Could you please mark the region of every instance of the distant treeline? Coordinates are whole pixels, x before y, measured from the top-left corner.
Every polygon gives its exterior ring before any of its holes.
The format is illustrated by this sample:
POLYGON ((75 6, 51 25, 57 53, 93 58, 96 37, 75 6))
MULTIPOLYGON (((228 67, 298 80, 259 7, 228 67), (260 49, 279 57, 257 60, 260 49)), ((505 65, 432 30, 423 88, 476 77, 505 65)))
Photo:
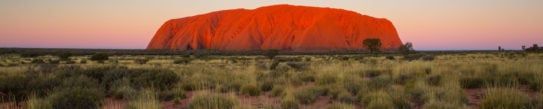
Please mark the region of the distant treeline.
MULTIPOLYGON (((370 52, 361 50, 355 51, 337 51, 315 52, 302 52, 282 51, 272 50, 250 51, 231 51, 209 50, 189 50, 185 51, 173 50, 156 50, 134 49, 68 49, 46 48, 0 48, 0 55, 9 54, 18 54, 24 57, 32 57, 48 55, 60 55, 68 53, 73 56, 92 55, 98 53, 105 53, 109 55, 184 55, 188 56, 193 55, 224 55, 228 56, 233 55, 264 55, 268 54, 272 51, 280 55, 341 55, 364 54, 370 54, 370 52)), ((416 51, 417 53, 432 54, 455 54, 474 53, 478 53, 499 52, 494 50, 461 50, 449 51, 443 50, 445 51, 416 51)), ((400 52, 392 51, 384 51, 382 52, 372 53, 375 55, 390 55, 401 54, 400 52)))

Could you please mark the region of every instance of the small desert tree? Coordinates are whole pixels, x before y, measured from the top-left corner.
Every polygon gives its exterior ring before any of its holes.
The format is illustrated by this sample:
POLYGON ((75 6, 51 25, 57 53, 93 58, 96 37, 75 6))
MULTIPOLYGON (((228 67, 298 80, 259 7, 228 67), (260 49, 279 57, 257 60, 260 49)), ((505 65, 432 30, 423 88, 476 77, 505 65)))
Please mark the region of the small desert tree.
POLYGON ((365 48, 371 52, 369 53, 373 53, 380 50, 382 43, 381 45, 381 40, 377 38, 367 38, 369 39, 365 39, 363 42, 363 44, 364 48, 365 48))
POLYGON ((105 53, 97 53, 93 55, 92 55, 90 59, 96 61, 100 62, 98 63, 104 63, 102 62, 109 59, 109 55, 105 53))
POLYGON ((277 50, 266 50, 268 51, 264 51, 263 55, 264 54, 267 58, 272 59, 277 55, 279 54, 279 51, 277 50))
POLYGON ((400 46, 399 50, 402 54, 407 55, 410 53, 414 52, 413 45, 411 42, 406 42, 404 45, 400 46))
POLYGON ((58 53, 58 57, 62 60, 69 60, 69 59, 72 55, 72 53, 70 52, 63 52, 59 54, 58 53))

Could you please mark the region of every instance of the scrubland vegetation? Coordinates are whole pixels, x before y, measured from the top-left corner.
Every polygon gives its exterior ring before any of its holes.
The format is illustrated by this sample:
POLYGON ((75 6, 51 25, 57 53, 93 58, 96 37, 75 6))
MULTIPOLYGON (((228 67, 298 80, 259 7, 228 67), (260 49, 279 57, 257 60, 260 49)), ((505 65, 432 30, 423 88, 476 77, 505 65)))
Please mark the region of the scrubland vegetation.
POLYGON ((129 55, 100 53, 88 55, 75 55, 78 53, 69 53, 29 56, 12 53, 0 55, 0 108, 53 109, 94 109, 98 108, 115 109, 155 109, 159 108, 204 109, 356 109, 452 109, 477 108, 486 109, 543 109, 543 53, 509 52, 438 53, 384 54, 313 55, 279 55, 275 50, 261 55, 241 55, 227 56, 192 53, 187 55, 129 55))

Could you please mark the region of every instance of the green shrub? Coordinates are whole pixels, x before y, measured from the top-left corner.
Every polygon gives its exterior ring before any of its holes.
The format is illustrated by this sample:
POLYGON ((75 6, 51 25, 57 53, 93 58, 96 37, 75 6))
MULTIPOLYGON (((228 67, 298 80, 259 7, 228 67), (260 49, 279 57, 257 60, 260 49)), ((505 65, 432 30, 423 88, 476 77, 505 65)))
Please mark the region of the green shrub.
POLYGON ((260 88, 261 90, 265 92, 268 91, 272 90, 274 86, 273 83, 274 85, 273 81, 269 80, 265 80, 261 83, 260 88))
POLYGON ((60 62, 60 60, 51 60, 50 58, 49 63, 52 64, 59 64, 60 62))
POLYGON ((296 73, 295 75, 297 78, 298 79, 304 82, 314 82, 315 80, 315 74, 317 73, 310 71, 304 71, 306 72, 296 73))
POLYGON ((370 93, 366 96, 362 100, 366 107, 364 108, 369 109, 394 109, 394 104, 391 97, 385 92, 383 91, 376 91, 378 92, 374 92, 370 93))
POLYGON ((355 99, 357 99, 356 96, 355 96, 348 92, 343 91, 341 92, 337 95, 337 100, 341 102, 348 103, 353 103, 358 100, 355 99))
POLYGON ((93 55, 90 57, 90 60, 97 61, 101 63, 104 61, 109 59, 109 55, 105 53, 97 53, 93 55))
POLYGON ((46 62, 44 60, 40 59, 32 59, 31 63, 34 64, 43 64, 46 62))
POLYGON ((306 63, 300 62, 287 62, 286 64, 290 67, 297 70, 306 70, 308 65, 306 63))
POLYGON ((254 85, 250 84, 246 84, 242 86, 240 90, 240 94, 248 96, 256 96, 260 95, 261 92, 259 88, 258 88, 254 85))
POLYGON ((389 55, 385 57, 387 58, 385 59, 391 60, 395 60, 395 57, 390 55, 389 55))
POLYGON ((279 96, 283 95, 283 93, 284 87, 282 86, 275 86, 277 87, 273 87, 270 94, 272 95, 270 96, 279 96))
POLYGON ((138 64, 145 64, 151 59, 146 58, 142 58, 140 59, 135 59, 134 62, 138 64))
POLYGON ((97 80, 93 79, 83 75, 79 76, 72 77, 66 78, 65 78, 61 85, 56 88, 61 88, 58 90, 63 90, 67 88, 77 88, 94 89, 102 89, 102 87, 98 82, 97 80))
POLYGON ((2 99, 3 100, 10 100, 21 101, 28 97, 30 90, 28 90, 27 85, 30 80, 31 79, 23 76, 0 76, 0 92, 3 94, 0 94, 0 96, 2 99))
POLYGON ((365 76, 371 78, 377 77, 378 76, 382 74, 383 72, 381 70, 371 69, 372 70, 368 70, 365 72, 365 76))
POLYGON ((159 93, 159 100, 166 101, 173 100, 171 99, 178 98, 186 98, 186 95, 184 90, 180 89, 176 89, 172 90, 162 91, 159 93))
POLYGON ((304 104, 308 104, 312 103, 316 100, 321 96, 325 95, 326 93, 326 89, 320 87, 316 87, 314 86, 312 87, 304 87, 295 91, 293 94, 296 99, 297 100, 301 103, 304 104))
POLYGON ((277 60, 273 60, 273 61, 270 66, 269 69, 271 70, 275 70, 280 63, 281 62, 277 60))
POLYGON ((210 93, 208 94, 202 94, 194 96, 190 102, 188 104, 188 108, 191 109, 232 109, 237 104, 237 100, 231 97, 219 94, 210 93))
POLYGON ((442 76, 440 75, 433 75, 435 76, 431 76, 427 78, 427 84, 434 86, 439 86, 440 85, 442 80, 442 76))
POLYGON ((484 86, 485 82, 482 78, 474 77, 465 77, 467 78, 462 78, 459 80, 462 87, 463 88, 469 89, 480 88, 484 86))
POLYGON ((64 62, 67 64, 75 64, 76 62, 72 60, 68 60, 64 62))
POLYGON ((337 103, 332 103, 334 104, 329 105, 327 109, 355 109, 355 106, 350 104, 342 103, 341 103, 335 102, 337 103))
POLYGON ((172 62, 175 64, 188 64, 193 60, 190 58, 180 58, 182 59, 177 59, 172 62))
POLYGON ((325 85, 332 84, 336 83, 337 79, 337 77, 333 74, 329 73, 325 73, 320 75, 316 78, 315 83, 318 85, 325 85))
POLYGON ((284 109, 299 109, 299 103, 294 100, 295 99, 290 98, 290 99, 289 98, 281 100, 281 108, 284 109))
POLYGON ((349 92, 354 95, 355 95, 363 88, 367 88, 366 83, 367 82, 361 79, 363 78, 350 77, 346 77, 348 78, 344 78, 343 83, 343 88, 344 88, 349 92))
POLYGON ((129 109, 161 109, 160 103, 156 96, 155 92, 153 90, 147 89, 142 89, 133 100, 128 100, 128 102, 126 104, 126 108, 129 109))
POLYGON ((431 55, 426 55, 420 58, 424 61, 433 61, 435 58, 435 56, 431 55))
POLYGON ((72 53, 70 52, 65 52, 58 54, 59 59, 64 60, 69 60, 72 55, 72 53))
POLYGON ((170 70, 156 69, 134 69, 131 71, 135 72, 139 72, 139 75, 137 74, 132 75, 133 77, 131 81, 133 81, 133 86, 135 86, 135 88, 156 88, 159 90, 167 90, 173 88, 180 79, 174 72, 170 70))
POLYGON ((532 108, 538 109, 542 109, 543 107, 543 93, 540 93, 539 96, 538 96, 534 99, 532 103, 534 104, 534 107, 532 108))
POLYGON ((374 89, 379 89, 386 88, 392 85, 393 82, 391 78, 387 76, 383 76, 385 75, 374 78, 368 82, 368 87, 374 89))
POLYGON ((52 94, 48 99, 51 105, 54 109, 96 109, 101 108, 102 102, 102 101, 105 97, 103 93, 101 91, 90 88, 73 88, 69 89, 61 90, 52 94))
POLYGON ((136 97, 137 91, 138 90, 136 90, 128 85, 129 86, 123 86, 112 88, 109 93, 110 93, 110 95, 118 99, 122 99, 127 100, 134 99, 136 97))
POLYGON ((86 64, 87 62, 87 60, 85 59, 83 59, 78 62, 81 64, 86 64))
POLYGON ((423 109, 461 109, 466 108, 461 105, 458 105, 453 103, 441 101, 431 101, 423 105, 423 109))
POLYGON ((405 89, 406 93, 410 95, 413 100, 414 103, 417 104, 421 105, 427 102, 428 100, 429 99, 425 97, 425 94, 430 93, 430 91, 429 86, 425 84, 426 83, 421 81, 417 81, 412 84, 408 84, 405 89))
POLYGON ((505 88, 492 88, 487 90, 486 94, 480 105, 480 109, 531 109, 531 102, 530 97, 529 97, 518 90, 505 88))
POLYGON ((272 59, 277 55, 279 54, 279 51, 277 50, 266 50, 264 53, 264 54, 268 59, 272 59))

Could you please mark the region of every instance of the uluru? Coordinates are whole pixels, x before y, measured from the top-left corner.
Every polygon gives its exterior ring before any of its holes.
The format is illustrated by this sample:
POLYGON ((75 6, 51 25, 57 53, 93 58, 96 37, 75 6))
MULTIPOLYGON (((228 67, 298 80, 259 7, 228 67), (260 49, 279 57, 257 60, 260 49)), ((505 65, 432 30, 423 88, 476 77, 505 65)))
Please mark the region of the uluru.
POLYGON ((181 18, 168 20, 160 27, 148 45, 147 49, 193 50, 198 49, 231 50, 231 51, 274 50, 307 52, 312 51, 362 50, 364 50, 363 41, 369 38, 376 38, 380 39, 382 44, 381 49, 388 50, 394 50, 401 46, 402 42, 399 37, 397 32, 391 21, 384 18, 377 18, 347 10, 323 7, 300 6, 286 5, 278 5, 266 6, 254 9, 236 9, 217 11, 204 14, 181 18))

